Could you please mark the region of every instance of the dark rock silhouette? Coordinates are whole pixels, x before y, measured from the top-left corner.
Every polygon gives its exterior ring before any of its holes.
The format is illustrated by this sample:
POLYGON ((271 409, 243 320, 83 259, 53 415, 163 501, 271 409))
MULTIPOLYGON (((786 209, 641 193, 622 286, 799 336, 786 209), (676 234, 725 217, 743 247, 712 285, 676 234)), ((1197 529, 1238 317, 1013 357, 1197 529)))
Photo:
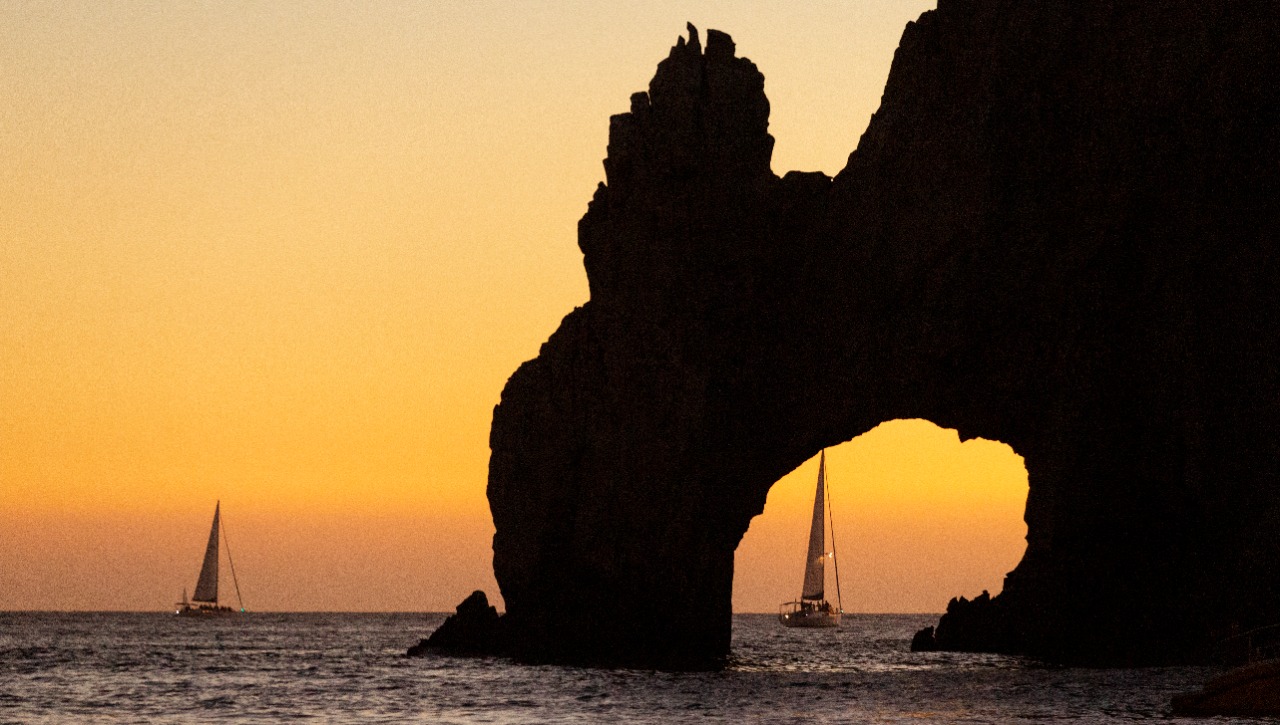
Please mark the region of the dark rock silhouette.
POLYGON ((1269 718, 1280 717, 1280 660, 1270 659, 1234 668, 1210 680, 1200 691, 1175 695, 1171 702, 1173 715, 1199 717, 1222 716, 1244 718, 1269 718))
POLYGON ((935 649, 948 651, 1000 652, 1014 650, 1017 646, 1008 629, 1009 618, 1003 610, 1002 603, 991 598, 985 589, 977 598, 969 600, 963 596, 951 599, 947 606, 946 612, 941 618, 933 637, 935 649))
POLYGON ((910 651, 915 652, 922 652, 935 651, 938 649, 935 637, 935 628, 932 626, 928 626, 916 632, 912 639, 910 646, 910 651))
POLYGON ((903 34, 880 108, 841 174, 773 174, 763 77, 722 32, 678 42, 629 112, 611 118, 606 174, 578 228, 592 296, 509 381, 493 417, 488 495, 496 526, 494 557, 511 651, 529 659, 686 668, 716 666, 729 650, 733 551, 774 481, 819 451, 896 418, 919 418, 1013 446, 1029 467, 1028 550, 997 598, 953 605, 936 633, 938 642, 1100 664, 1194 659, 1216 631, 1280 619, 1280 495, 1280 348, 1275 243, 1280 217, 1278 5, 1270 0, 1081 1, 942 0, 903 34))
POLYGON ((477 589, 456 607, 456 613, 448 617, 428 638, 409 648, 407 655, 411 657, 424 656, 434 651, 450 654, 499 654, 507 651, 506 640, 503 633, 503 622, 494 607, 490 605, 484 592, 477 589))

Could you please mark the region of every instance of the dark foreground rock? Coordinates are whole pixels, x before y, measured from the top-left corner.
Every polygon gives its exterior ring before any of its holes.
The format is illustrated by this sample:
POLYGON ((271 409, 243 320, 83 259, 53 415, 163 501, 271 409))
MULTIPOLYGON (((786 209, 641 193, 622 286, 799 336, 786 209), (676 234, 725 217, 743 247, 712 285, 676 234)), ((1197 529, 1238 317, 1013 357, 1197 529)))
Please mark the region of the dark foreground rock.
POLYGON ((894 418, 919 418, 1013 446, 1028 467, 1027 551, 998 596, 938 624, 937 642, 1097 664, 1195 659, 1216 633, 1280 620, 1280 287, 1280 83, 1280 4, 1270 0, 942 0, 902 36, 879 110, 840 174, 773 174, 764 77, 723 32, 681 39, 628 111, 611 118, 606 174, 578 227, 591 296, 509 380, 493 418, 488 495, 495 522, 494 568, 507 608, 504 638, 519 657, 677 667, 712 667, 729 652, 734 550, 776 480, 816 453, 894 418))
POLYGON ((502 619, 493 606, 489 604, 485 592, 476 590, 456 607, 456 613, 448 617, 428 638, 409 648, 407 655, 411 657, 424 656, 432 652, 463 655, 491 655, 502 654, 507 651, 502 619))
POLYGON ((1221 716, 1240 717, 1280 717, 1280 660, 1268 660, 1234 668, 1212 679, 1198 692, 1179 695, 1172 697, 1173 714, 1203 717, 1221 716))

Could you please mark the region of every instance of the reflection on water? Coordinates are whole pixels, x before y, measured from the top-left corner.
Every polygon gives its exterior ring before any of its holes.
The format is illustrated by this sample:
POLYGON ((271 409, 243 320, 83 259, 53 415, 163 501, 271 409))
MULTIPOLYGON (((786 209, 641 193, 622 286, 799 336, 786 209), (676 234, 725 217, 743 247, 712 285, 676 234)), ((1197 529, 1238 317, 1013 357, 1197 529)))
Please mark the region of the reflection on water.
POLYGON ((999 655, 908 652, 911 634, 937 619, 932 615, 848 615, 840 630, 786 629, 771 615, 735 615, 734 652, 729 669, 715 673, 676 673, 520 665, 501 659, 405 658, 404 651, 443 620, 439 614, 251 614, 241 619, 199 621, 161 613, 0 613, 0 722, 237 722, 313 718, 322 722, 489 722, 493 723, 702 722, 1037 722, 1047 721, 1110 722, 1167 717, 1170 695, 1197 688, 1213 671, 1202 668, 1095 670, 1059 668, 999 655))

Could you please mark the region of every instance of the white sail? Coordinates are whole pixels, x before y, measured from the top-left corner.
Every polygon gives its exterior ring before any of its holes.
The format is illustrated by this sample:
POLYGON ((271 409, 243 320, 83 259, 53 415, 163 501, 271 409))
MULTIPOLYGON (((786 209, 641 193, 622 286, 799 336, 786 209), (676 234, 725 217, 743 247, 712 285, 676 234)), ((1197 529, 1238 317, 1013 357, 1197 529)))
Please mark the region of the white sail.
POLYGON ((203 563, 192 601, 217 603, 218 596, 219 529, 220 502, 215 507, 215 513, 203 563))
POLYGON ((825 451, 822 451, 813 512, 803 590, 802 599, 822 600, 825 595, 824 587, 825 575, 825 545, 824 532, 825 526, 824 501, 825 451))

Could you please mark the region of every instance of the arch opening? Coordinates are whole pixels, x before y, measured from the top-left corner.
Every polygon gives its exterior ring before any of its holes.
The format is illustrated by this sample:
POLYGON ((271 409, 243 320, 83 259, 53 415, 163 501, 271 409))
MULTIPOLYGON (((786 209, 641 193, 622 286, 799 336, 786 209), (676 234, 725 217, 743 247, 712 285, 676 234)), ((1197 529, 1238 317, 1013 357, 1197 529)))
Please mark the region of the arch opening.
MULTIPOLYGON (((1002 590, 1005 575, 1019 563, 1026 549, 1027 526, 1024 519, 1029 478, 1023 458, 1005 443, 981 438, 962 440, 956 430, 942 428, 924 419, 889 420, 848 441, 826 449, 831 514, 838 551, 843 607, 849 613, 941 613, 952 596, 972 597, 987 589, 993 597, 1002 590)), ((753 518, 734 555, 733 612, 776 613, 778 604, 795 598, 801 587, 818 464, 816 455, 773 484, 762 513, 753 518)), ((834 593, 834 577, 828 572, 828 588, 834 593)))

